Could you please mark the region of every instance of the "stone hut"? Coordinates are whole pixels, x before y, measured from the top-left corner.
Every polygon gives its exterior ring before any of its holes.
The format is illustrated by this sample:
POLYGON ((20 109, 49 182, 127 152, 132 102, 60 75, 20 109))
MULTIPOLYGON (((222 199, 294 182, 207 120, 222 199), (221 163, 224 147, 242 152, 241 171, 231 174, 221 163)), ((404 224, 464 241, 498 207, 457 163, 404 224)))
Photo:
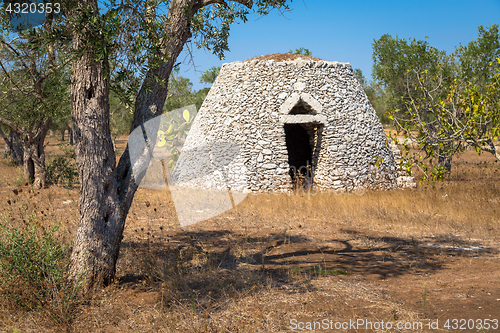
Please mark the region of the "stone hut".
POLYGON ((227 189, 246 192, 289 191, 299 187, 320 190, 350 191, 379 188, 388 189, 398 187, 398 172, 393 153, 389 147, 382 125, 362 88, 358 82, 349 63, 324 61, 316 58, 281 54, 276 54, 256 58, 241 62, 226 63, 222 67, 220 73, 195 118, 172 176, 175 184, 192 187, 227 189))

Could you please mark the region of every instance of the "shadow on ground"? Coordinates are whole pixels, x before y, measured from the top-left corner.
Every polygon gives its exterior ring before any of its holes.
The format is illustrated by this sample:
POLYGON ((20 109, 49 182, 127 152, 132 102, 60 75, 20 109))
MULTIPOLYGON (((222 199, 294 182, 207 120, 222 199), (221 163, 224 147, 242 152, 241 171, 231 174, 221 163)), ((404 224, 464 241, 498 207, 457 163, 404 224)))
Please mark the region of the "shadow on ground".
POLYGON ((462 250, 477 245, 444 237, 420 240, 407 239, 351 230, 342 230, 337 238, 319 240, 301 235, 289 235, 285 233, 259 234, 248 235, 228 230, 198 232, 181 232, 149 239, 123 242, 119 262, 119 284, 162 290, 162 303, 166 304, 184 299, 206 308, 225 297, 240 297, 264 288, 284 287, 300 292, 315 291, 310 281, 321 277, 339 275, 359 275, 373 279, 383 279, 409 274, 428 274, 444 269, 445 256, 474 256, 490 254, 493 250, 462 250))

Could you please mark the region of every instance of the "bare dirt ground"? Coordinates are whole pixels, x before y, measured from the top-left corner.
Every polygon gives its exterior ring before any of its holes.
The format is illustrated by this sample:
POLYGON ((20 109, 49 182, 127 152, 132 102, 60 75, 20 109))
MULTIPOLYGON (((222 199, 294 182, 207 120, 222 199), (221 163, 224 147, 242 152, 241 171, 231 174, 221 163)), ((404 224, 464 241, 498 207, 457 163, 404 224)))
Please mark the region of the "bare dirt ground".
MULTIPOLYGON (((466 152, 454 160, 451 180, 430 188, 369 192, 362 195, 307 194, 281 195, 250 195, 236 208, 214 218, 182 229, 178 224, 172 200, 167 191, 141 189, 137 192, 127 222, 118 265, 116 283, 95 294, 91 301, 77 307, 70 322, 64 324, 46 318, 43 313, 14 312, 0 308, 0 332, 287 332, 291 330, 317 332, 337 331, 418 332, 495 332, 500 331, 500 322, 495 330, 493 320, 500 320, 500 164, 489 156, 466 152), (489 330, 469 329, 471 320, 491 323, 489 330), (313 325, 326 319, 334 330, 327 330, 313 325), (334 328, 350 320, 365 324, 334 328), (394 327, 380 326, 381 321, 394 327)), ((54 186, 37 192, 26 186, 17 186, 21 169, 9 165, 4 158, 0 158, 0 213, 14 220, 22 219, 24 214, 34 211, 38 219, 47 225, 63 222, 58 237, 69 243, 77 230, 78 186, 70 189, 54 186)), ((50 137, 47 147, 49 154, 58 152, 58 140, 50 137)), ((123 151, 126 140, 120 137, 116 145, 123 151)))

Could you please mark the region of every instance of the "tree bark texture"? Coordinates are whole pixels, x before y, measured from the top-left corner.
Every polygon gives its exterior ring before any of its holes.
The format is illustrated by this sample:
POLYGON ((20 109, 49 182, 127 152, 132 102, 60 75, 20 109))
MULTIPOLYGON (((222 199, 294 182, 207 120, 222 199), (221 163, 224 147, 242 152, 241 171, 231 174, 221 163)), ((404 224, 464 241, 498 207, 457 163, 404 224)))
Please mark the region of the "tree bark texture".
POLYGON ((45 158, 44 141, 51 124, 51 119, 46 119, 41 125, 34 135, 30 134, 26 134, 21 142, 23 149, 24 156, 23 161, 23 170, 24 168, 23 176, 25 184, 33 184, 35 189, 47 188, 47 176, 45 162, 45 158))
MULTIPOLYGON (((107 61, 93 62, 92 50, 87 50, 83 57, 74 63, 71 92, 73 127, 73 136, 80 180, 79 224, 71 258, 70 274, 74 280, 83 278, 83 290, 87 291, 94 286, 101 283, 108 284, 114 279, 120 245, 123 235, 124 223, 138 185, 134 178, 127 148, 120 161, 117 173, 115 167, 116 163, 109 124, 110 117, 108 93, 108 82, 104 75, 108 65, 107 61)), ((189 28, 181 6, 169 12, 169 17, 176 16, 174 20, 185 19, 174 26, 174 35, 165 46, 165 50, 169 50, 169 60, 155 72, 149 72, 136 100, 135 113, 132 129, 142 125, 146 121, 161 114, 167 93, 167 85, 156 83, 152 76, 159 75, 167 81, 174 63, 189 35, 189 28)), ((91 6, 97 11, 97 1, 87 0, 79 3, 91 6)), ((75 48, 81 47, 84 42, 74 35, 75 48)), ((149 159, 144 159, 143 163, 149 163, 149 159)))
POLYGON ((68 140, 71 145, 73 145, 72 128, 69 126, 60 130, 60 141, 65 141, 65 136, 66 130, 68 133, 68 140))
POLYGON ((74 145, 73 136, 73 132, 70 126, 68 129, 68 138, 70 145, 74 145))

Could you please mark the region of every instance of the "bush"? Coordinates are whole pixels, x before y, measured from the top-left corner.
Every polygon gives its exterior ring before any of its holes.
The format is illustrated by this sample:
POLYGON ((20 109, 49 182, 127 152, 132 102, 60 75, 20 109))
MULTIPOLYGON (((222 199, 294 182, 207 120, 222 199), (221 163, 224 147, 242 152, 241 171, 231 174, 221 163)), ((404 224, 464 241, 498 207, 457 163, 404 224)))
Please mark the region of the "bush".
POLYGON ((62 183, 69 187, 73 185, 78 176, 75 160, 76 159, 76 155, 72 147, 67 143, 62 143, 60 148, 64 151, 64 155, 59 155, 54 158, 46 167, 48 180, 54 184, 58 184, 62 183))
POLYGON ((36 311, 44 309, 48 311, 51 316, 59 321, 66 321, 77 300, 77 285, 69 283, 66 272, 69 261, 69 247, 63 245, 53 237, 59 226, 53 226, 48 229, 38 223, 33 214, 16 227, 3 215, 0 220, 0 293, 1 303, 10 307, 36 311))

